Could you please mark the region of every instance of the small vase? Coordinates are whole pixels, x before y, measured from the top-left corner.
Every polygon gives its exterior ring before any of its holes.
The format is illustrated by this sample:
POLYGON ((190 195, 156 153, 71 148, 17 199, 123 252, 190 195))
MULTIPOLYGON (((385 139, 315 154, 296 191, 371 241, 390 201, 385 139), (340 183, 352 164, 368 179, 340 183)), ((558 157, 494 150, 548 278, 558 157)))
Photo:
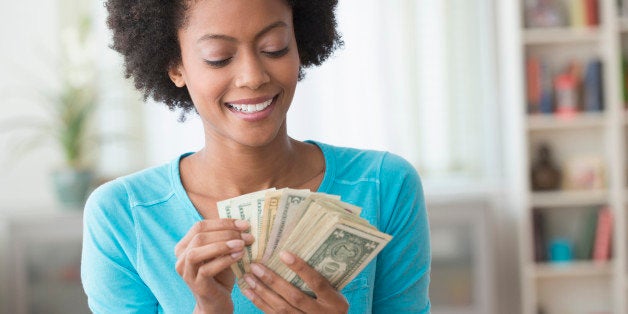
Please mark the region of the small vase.
POLYGON ((53 171, 52 175, 52 179, 57 199, 62 208, 74 210, 82 210, 92 186, 94 175, 92 170, 88 169, 82 169, 64 168, 53 171))
POLYGON ((546 144, 542 144, 537 151, 537 156, 535 162, 532 164, 531 175, 532 190, 539 191, 556 190, 560 189, 561 179, 561 171, 554 163, 550 147, 546 144))

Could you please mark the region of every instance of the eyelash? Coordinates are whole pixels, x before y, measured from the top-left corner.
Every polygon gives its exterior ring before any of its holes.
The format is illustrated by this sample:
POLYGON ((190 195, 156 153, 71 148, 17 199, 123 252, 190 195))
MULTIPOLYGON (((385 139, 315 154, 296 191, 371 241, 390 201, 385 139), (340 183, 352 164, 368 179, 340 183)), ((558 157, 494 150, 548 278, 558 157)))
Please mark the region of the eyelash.
POLYGON ((263 52, 267 55, 272 58, 277 58, 281 57, 285 55, 289 52, 289 47, 286 47, 286 48, 276 51, 267 52, 263 52))
MULTIPOLYGON (((214 68, 220 68, 225 66, 229 64, 232 58, 226 58, 228 59, 218 60, 219 61, 204 60, 205 63, 214 68)), ((288 53, 289 51, 289 47, 287 47, 278 51, 262 52, 266 55, 271 58, 278 58, 282 57, 288 53)))

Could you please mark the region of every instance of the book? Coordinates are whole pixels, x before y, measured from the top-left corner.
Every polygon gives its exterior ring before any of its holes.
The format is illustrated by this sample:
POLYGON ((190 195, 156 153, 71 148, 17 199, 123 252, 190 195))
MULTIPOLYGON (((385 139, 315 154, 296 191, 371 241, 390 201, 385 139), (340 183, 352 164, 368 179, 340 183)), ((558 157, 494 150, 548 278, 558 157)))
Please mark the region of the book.
POLYGON ((590 208, 592 209, 587 209, 583 216, 584 220, 582 224, 582 229, 578 236, 578 241, 575 248, 575 257, 578 259, 587 260, 592 259, 594 244, 598 218, 599 208, 590 208))
POLYGON ((597 26, 599 23, 599 5, 598 0, 582 0, 580 1, 584 1, 584 8, 585 24, 588 26, 597 26))
POLYGON ((583 84, 584 86, 584 111, 593 112, 598 112, 603 110, 603 95, 602 72, 602 62, 598 59, 593 59, 587 63, 583 84))
POLYGON ((552 73, 548 63, 544 60, 540 60, 540 70, 541 92, 541 96, 540 100, 539 109, 540 113, 549 114, 554 113, 554 92, 552 78, 552 73))
POLYGON ((534 250, 534 258, 535 262, 542 262, 547 260, 547 259, 544 230, 545 226, 544 218, 541 209, 535 208, 532 212, 533 233, 534 239, 533 238, 534 250))
POLYGON ((586 13, 585 0, 572 0, 568 1, 569 9, 569 14, 570 26, 575 28, 587 26, 586 19, 586 13))
POLYGON ((529 57, 526 61, 526 89, 528 105, 528 113, 540 113, 541 94, 542 90, 541 81, 541 63, 539 59, 535 57, 529 57))
POLYGON ((598 216, 595 235, 592 258, 595 261, 605 261, 609 260, 611 255, 612 235, 612 213, 610 207, 606 206, 601 208, 598 212, 598 216))

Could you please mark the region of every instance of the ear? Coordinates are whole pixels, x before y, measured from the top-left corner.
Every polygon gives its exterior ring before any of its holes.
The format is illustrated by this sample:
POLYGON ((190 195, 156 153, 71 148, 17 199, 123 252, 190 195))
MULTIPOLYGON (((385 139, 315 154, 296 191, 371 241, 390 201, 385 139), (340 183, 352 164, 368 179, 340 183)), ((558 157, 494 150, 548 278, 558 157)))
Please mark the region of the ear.
POLYGON ((185 86, 185 81, 183 73, 180 62, 179 64, 176 64, 169 67, 168 74, 173 83, 178 87, 181 88, 185 86))

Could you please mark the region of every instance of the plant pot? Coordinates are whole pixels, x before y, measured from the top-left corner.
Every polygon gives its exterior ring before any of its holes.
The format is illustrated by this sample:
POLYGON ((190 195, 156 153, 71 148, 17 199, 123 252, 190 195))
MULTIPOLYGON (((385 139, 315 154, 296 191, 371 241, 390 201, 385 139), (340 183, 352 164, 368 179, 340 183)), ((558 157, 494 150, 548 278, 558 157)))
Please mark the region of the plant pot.
POLYGON ((61 207, 65 209, 78 210, 82 210, 88 195, 91 191, 94 174, 92 170, 88 169, 81 169, 66 168, 53 171, 52 176, 52 180, 57 199, 61 207))

